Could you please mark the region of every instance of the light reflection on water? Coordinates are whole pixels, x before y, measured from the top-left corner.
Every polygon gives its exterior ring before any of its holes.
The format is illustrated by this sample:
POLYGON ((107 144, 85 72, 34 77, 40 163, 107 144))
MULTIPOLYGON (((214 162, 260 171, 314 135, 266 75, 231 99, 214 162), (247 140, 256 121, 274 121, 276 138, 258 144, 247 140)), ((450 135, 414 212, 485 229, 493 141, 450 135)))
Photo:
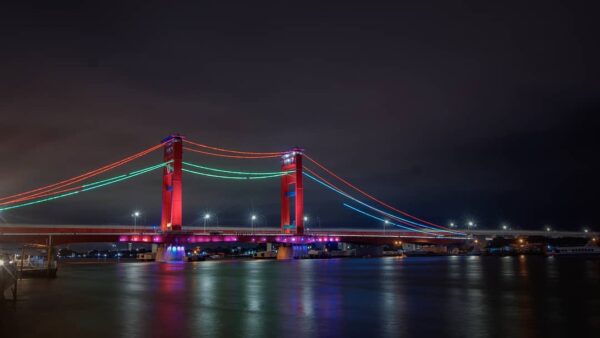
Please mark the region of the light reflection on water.
POLYGON ((459 337, 560 337, 576 330, 600 330, 600 260, 530 257, 444 257, 310 260, 290 261, 232 261, 179 264, 127 263, 111 265, 63 265, 56 280, 24 280, 20 287, 21 300, 14 306, 1 306, 0 331, 2 337, 199 337, 400 337, 432 336, 459 337))

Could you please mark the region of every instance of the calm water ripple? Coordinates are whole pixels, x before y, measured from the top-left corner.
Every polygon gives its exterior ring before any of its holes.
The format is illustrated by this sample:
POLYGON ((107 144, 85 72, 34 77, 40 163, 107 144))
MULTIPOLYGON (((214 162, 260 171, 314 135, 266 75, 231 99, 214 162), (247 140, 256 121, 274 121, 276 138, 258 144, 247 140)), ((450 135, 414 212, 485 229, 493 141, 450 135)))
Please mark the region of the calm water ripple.
POLYGON ((20 298, 16 305, 1 304, 0 331, 2 337, 221 337, 541 337, 567 337, 579 332, 600 333, 600 259, 530 257, 457 257, 302 260, 284 262, 272 261, 230 261, 177 264, 127 263, 108 265, 64 265, 55 280, 24 280, 20 285, 20 298))

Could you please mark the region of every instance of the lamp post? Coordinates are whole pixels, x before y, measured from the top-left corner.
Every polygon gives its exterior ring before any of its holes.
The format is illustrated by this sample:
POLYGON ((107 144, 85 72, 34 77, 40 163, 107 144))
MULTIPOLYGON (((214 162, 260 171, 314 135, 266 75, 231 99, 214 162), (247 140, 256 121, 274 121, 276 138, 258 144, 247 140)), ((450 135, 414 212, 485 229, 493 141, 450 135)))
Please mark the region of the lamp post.
POLYGON ((211 215, 208 213, 207 212, 204 216, 204 233, 206 233, 206 224, 209 219, 210 219, 211 215))
POLYGON ((468 229, 470 229, 474 227, 475 227, 475 223, 472 221, 468 221, 467 226, 468 229))
POLYGON ((134 222, 134 232, 136 232, 137 220, 137 219, 140 215, 140 212, 138 211, 136 211, 132 213, 132 215, 134 222))
POLYGON ((386 225, 390 222, 387 220, 385 220, 383 224, 383 230, 385 236, 386 233, 386 225))
POLYGON ((252 232, 254 235, 254 222, 257 218, 257 216, 256 215, 252 215, 251 218, 251 224, 252 232))

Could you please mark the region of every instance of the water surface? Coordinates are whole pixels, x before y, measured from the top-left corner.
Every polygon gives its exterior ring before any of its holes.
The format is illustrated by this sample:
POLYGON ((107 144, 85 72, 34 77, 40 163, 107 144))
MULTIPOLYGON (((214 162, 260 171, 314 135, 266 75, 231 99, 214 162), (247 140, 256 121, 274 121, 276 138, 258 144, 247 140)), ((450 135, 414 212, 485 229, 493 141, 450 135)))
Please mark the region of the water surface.
POLYGON ((1 305, 0 332, 2 337, 254 337, 565 337, 580 331, 600 333, 600 259, 552 258, 529 256, 525 257, 459 257, 347 259, 278 261, 231 261, 176 264, 144 263, 126 263, 107 265, 63 265, 55 280, 24 280, 20 285, 20 298, 16 305, 1 305))

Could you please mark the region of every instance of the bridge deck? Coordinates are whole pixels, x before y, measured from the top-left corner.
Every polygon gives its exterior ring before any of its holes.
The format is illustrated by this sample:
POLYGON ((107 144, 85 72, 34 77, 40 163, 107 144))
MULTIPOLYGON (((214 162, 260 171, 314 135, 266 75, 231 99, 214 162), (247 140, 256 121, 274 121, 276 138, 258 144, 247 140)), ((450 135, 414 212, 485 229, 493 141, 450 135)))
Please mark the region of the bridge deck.
POLYGON ((292 243, 343 242, 373 244, 392 244, 400 241, 408 243, 437 244, 463 243, 466 237, 456 236, 443 236, 439 233, 432 232, 428 234, 410 232, 373 229, 336 229, 332 228, 312 229, 301 236, 285 235, 281 233, 279 228, 219 227, 206 228, 202 227, 186 227, 184 232, 160 234, 153 227, 145 226, 131 226, 99 225, 95 226, 85 225, 15 225, 8 224, 0 226, 0 242, 14 242, 45 243, 50 235, 54 244, 62 244, 80 242, 106 242, 179 243, 232 242, 260 243, 265 242, 292 243))
POLYGON ((154 227, 146 226, 92 225, 51 225, 35 224, 31 225, 15 224, 0 225, 0 242, 38 243, 45 244, 49 236, 53 236, 53 243, 58 244, 81 242, 123 242, 164 243, 175 242, 183 244, 188 243, 223 242, 239 242, 256 243, 265 242, 294 243, 306 243, 336 241, 354 243, 377 244, 392 244, 401 241, 406 243, 439 244, 463 243, 467 238, 503 236, 508 237, 529 237, 533 236, 548 237, 598 237, 598 233, 593 232, 587 233, 581 232, 522 230, 470 230, 465 232, 469 237, 436 232, 426 233, 376 229, 336 228, 314 228, 307 230, 303 236, 282 235, 279 228, 253 228, 236 226, 204 227, 186 226, 184 232, 163 234, 157 232, 154 227))

